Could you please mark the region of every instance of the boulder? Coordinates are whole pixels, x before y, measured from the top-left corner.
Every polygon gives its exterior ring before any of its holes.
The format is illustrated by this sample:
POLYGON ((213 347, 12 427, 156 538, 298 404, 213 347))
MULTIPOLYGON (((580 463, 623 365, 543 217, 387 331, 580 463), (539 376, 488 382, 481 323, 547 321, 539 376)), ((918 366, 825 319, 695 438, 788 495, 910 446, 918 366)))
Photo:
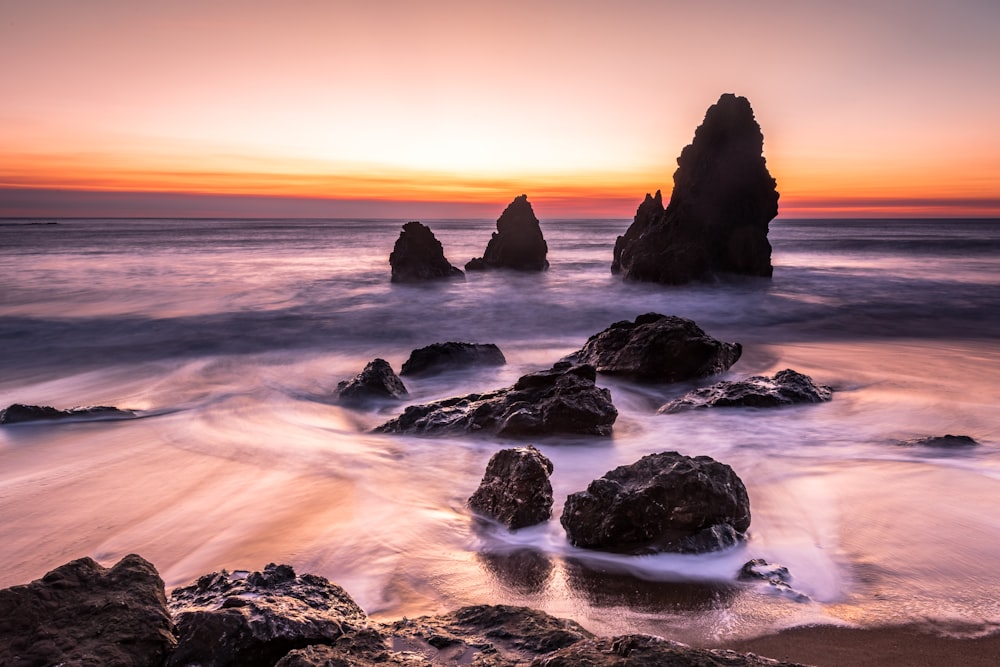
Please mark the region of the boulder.
POLYGON ((464 278, 462 270, 450 264, 443 253, 443 247, 428 227, 416 221, 405 223, 389 257, 391 269, 391 282, 419 282, 447 278, 464 278))
POLYGON ((705 377, 727 371, 741 356, 742 346, 738 343, 721 342, 707 335, 694 321, 684 318, 653 313, 647 313, 636 318, 634 322, 621 321, 590 337, 582 348, 565 358, 573 362, 593 365, 599 373, 627 376, 637 380, 659 382, 675 382, 705 377))
POLYGON ((471 394, 420 405, 408 406, 400 416, 376 428, 374 432, 423 434, 427 435, 457 433, 488 433, 512 438, 564 434, 609 435, 617 414, 608 390, 595 386, 596 372, 592 366, 559 362, 549 370, 522 376, 513 386, 482 394, 471 394))
POLYGON ((758 656, 752 653, 739 653, 731 650, 694 648, 681 643, 650 635, 631 634, 608 638, 597 638, 584 640, 536 659, 531 663, 532 667, 660 667, 668 666, 691 667, 796 667, 795 663, 782 662, 758 656))
POLYGON ((451 369, 475 366, 498 366, 506 364, 506 360, 500 349, 494 344, 480 344, 450 341, 443 343, 436 343, 412 351, 407 361, 403 363, 400 374, 404 376, 411 375, 428 375, 451 369))
POLYGON ((769 222, 778 214, 778 193, 763 156, 763 136, 747 98, 726 93, 709 109, 691 144, 682 149, 673 178, 674 186, 669 203, 663 208, 660 193, 645 200, 639 207, 633 223, 615 245, 612 272, 621 274, 625 279, 670 284, 680 284, 722 273, 768 277, 772 276, 771 247, 767 238, 769 222))
POLYGON ((120 409, 112 406, 95 406, 75 407, 63 410, 47 406, 28 405, 15 403, 0 411, 0 424, 10 424, 37 421, 72 420, 103 420, 132 418, 136 416, 133 411, 120 409))
POLYGON ((363 371, 350 380, 339 382, 337 389, 337 396, 342 402, 353 403, 358 403, 370 400, 398 400, 407 395, 407 391, 402 382, 392 369, 387 361, 377 358, 367 364, 363 371))
POLYGON ((525 447, 505 449, 494 454, 487 465, 484 476, 478 488, 469 499, 467 504, 473 511, 503 524, 512 530, 545 522, 550 518, 553 501, 552 487, 549 478, 553 470, 553 463, 531 444, 525 447))
POLYGON ((467 271, 505 268, 526 271, 545 271, 549 266, 547 259, 547 245, 544 239, 537 219, 526 195, 522 194, 514 199, 507 207, 497 221, 497 231, 493 233, 482 257, 471 260, 465 266, 467 271))
POLYGON ((695 389, 661 407, 659 413, 671 413, 694 408, 721 407, 778 407, 796 404, 825 402, 832 399, 833 389, 827 386, 815 384, 810 377, 790 369, 777 372, 773 377, 761 376, 753 376, 737 381, 722 381, 707 387, 695 389))
POLYGON ((121 666, 160 667, 175 644, 172 621, 167 608, 163 582, 153 565, 136 555, 127 555, 111 568, 103 567, 89 557, 74 560, 49 572, 42 578, 31 583, 0 590, 0 664, 15 666, 54 665, 73 665, 83 667, 121 666))
POLYGON ((918 446, 948 449, 957 448, 964 448, 977 446, 980 444, 973 438, 966 435, 957 435, 947 434, 943 436, 931 436, 899 442, 899 445, 910 447, 918 446))
POLYGON ((750 525, 750 508, 748 495, 742 481, 730 467, 705 456, 690 458, 673 451, 647 455, 632 465, 620 466, 591 483, 586 490, 568 496, 561 518, 561 522, 571 543, 577 547, 636 554, 663 552, 699 553, 720 549, 736 543, 750 525))
POLYGON ((196 665, 212 665, 218 667, 269 667, 292 650, 315 644, 334 644, 342 635, 360 629, 368 623, 366 615, 344 590, 322 577, 306 574, 297 577, 291 566, 270 564, 261 572, 218 572, 203 576, 193 585, 175 589, 168 604, 176 620, 178 644, 166 667, 192 667, 196 665))

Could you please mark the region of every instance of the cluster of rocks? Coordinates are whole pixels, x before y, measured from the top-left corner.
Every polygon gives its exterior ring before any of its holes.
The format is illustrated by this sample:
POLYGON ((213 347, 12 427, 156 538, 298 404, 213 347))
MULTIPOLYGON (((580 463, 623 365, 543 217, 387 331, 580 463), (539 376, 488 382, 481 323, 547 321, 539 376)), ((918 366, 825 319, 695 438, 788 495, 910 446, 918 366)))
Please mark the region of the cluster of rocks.
POLYGON ((0 424, 13 424, 25 422, 44 421, 77 420, 104 420, 133 418, 137 416, 134 411, 121 409, 111 406, 96 406, 74 407, 67 409, 59 409, 52 407, 14 403, 0 411, 0 424))

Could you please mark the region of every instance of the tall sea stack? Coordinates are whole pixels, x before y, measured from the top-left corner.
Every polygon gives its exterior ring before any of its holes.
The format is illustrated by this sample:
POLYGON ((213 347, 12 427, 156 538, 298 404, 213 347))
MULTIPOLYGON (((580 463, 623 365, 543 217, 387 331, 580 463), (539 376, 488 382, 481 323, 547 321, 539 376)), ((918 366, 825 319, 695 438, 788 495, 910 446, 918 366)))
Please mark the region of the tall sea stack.
POLYGON ((767 236, 769 223, 778 213, 778 193, 763 156, 763 136, 748 99, 727 93, 709 108, 691 143, 682 150, 674 176, 674 188, 669 202, 664 210, 660 191, 654 197, 647 194, 627 232, 615 244, 612 271, 629 280, 680 284, 722 273, 771 277, 771 248, 767 236))
POLYGON ((482 257, 471 260, 464 266, 466 270, 483 270, 497 268, 506 268, 527 271, 543 271, 548 269, 547 252, 547 245, 543 237, 540 226, 526 195, 522 194, 514 199, 507 207, 497 221, 497 231, 493 233, 482 257))

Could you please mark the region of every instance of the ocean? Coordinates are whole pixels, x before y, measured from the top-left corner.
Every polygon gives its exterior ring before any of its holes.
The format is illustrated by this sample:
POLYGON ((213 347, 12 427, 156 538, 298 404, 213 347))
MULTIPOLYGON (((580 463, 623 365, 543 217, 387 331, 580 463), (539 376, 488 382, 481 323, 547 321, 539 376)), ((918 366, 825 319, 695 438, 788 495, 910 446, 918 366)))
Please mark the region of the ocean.
MULTIPOLYGON (((1000 628, 1000 409, 1000 220, 777 220, 771 223, 774 276, 671 287, 623 282, 609 272, 614 242, 629 220, 542 220, 551 266, 547 273, 469 273, 466 280, 420 285, 391 285, 388 258, 403 220, 0 220, 0 404, 112 405, 140 412, 131 420, 0 426, 0 587, 24 583, 69 560, 90 555, 107 566, 131 552, 153 561, 170 589, 216 569, 259 569, 273 561, 338 582, 375 618, 411 617, 477 603, 524 604, 576 620, 596 633, 646 632, 695 643, 750 637, 809 622, 869 626, 915 622, 952 635, 985 633, 1000 628), (710 336, 744 345, 743 358, 724 375, 697 383, 641 384, 600 376, 620 413, 611 438, 563 437, 532 440, 554 462, 555 507, 549 523, 513 532, 477 526, 465 506, 494 451, 519 443, 484 437, 414 437, 371 434, 371 429, 399 413, 401 405, 359 410, 336 405, 335 388, 378 356, 398 370, 413 348, 448 340, 497 343, 509 364, 405 380, 410 404, 507 386, 525 373, 546 368, 612 323, 649 312, 693 318, 710 336), (651 453, 670 450, 712 457, 733 467, 748 488, 753 518, 746 542, 726 551, 701 555, 619 556, 570 547, 558 520, 566 496, 613 468, 651 453), (728 409, 657 415, 656 408, 699 384, 774 372, 790 367, 836 389, 832 402, 784 409, 728 409), (753 557, 789 567, 795 593, 735 580, 741 565, 753 557), (900 441, 946 434, 969 434, 981 445, 957 450, 900 446, 900 441)), ((426 220, 455 266, 482 254, 495 222, 426 220)))

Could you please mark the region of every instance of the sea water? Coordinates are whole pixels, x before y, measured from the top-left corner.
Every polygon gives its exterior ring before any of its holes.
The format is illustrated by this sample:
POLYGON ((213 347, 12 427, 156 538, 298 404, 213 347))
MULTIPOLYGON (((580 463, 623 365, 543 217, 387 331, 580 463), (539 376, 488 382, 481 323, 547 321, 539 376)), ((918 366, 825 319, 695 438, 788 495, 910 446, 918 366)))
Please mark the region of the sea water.
MULTIPOLYGON (((417 285, 391 285, 388 257, 403 220, 98 220, 4 220, 0 226, 0 404, 111 405, 139 412, 135 420, 0 426, 0 587, 26 582, 71 559, 90 555, 107 566, 134 551, 155 564, 170 589, 216 569, 256 569, 278 561, 343 585, 369 613, 381 619, 441 612, 477 602, 528 605, 577 620, 595 633, 648 632, 694 642, 725 640, 812 621, 868 626, 913 621, 965 632, 988 631, 1000 623, 1000 277, 1000 220, 772 221, 773 279, 726 279, 680 287, 627 283, 609 273, 612 248, 629 221, 542 221, 551 267, 546 273, 472 272, 463 280, 417 285), (493 452, 519 443, 487 437, 406 437, 370 433, 406 405, 511 385, 523 373, 546 368, 609 324, 650 312, 689 317, 715 338, 743 343, 743 357, 727 374, 695 383, 641 384, 599 376, 620 412, 612 437, 557 437, 531 440, 555 463, 553 519, 542 525, 513 532, 477 524, 465 506, 493 452), (656 451, 715 457, 733 467, 748 487, 753 520, 745 543, 715 554, 629 557, 582 550, 569 545, 558 520, 565 498, 609 470, 656 451), (497 343, 508 364, 404 380, 410 393, 404 403, 357 410, 336 404, 335 386, 381 356, 398 371, 412 349, 447 340, 497 343), (792 368, 836 389, 832 402, 784 409, 728 409, 657 415, 657 408, 696 385, 792 368), (740 566, 753 557, 789 567, 792 591, 735 581, 740 566), (949 433, 974 436, 980 446, 958 450, 900 446, 901 441, 949 433)), ((481 255, 495 224, 479 221, 428 221, 453 265, 481 255)))

